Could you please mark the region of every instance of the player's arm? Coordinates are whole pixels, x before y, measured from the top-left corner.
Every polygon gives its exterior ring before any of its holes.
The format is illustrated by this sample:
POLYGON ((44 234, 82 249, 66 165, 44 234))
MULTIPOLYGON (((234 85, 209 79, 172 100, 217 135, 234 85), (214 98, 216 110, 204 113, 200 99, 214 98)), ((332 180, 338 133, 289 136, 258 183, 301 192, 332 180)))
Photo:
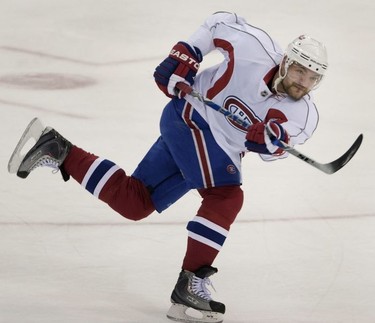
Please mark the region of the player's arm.
POLYGON ((204 56, 210 52, 215 49, 214 38, 221 38, 225 36, 216 34, 216 26, 220 24, 242 25, 246 23, 245 19, 239 16, 234 13, 226 12, 217 12, 207 18, 205 22, 200 26, 196 32, 192 34, 188 40, 189 43, 199 48, 204 56))
POLYGON ((191 86, 193 85, 195 77, 198 71, 199 67, 204 55, 215 49, 214 41, 215 27, 218 23, 244 23, 244 21, 235 14, 221 12, 213 15, 207 19, 203 25, 199 27, 197 31, 189 38, 187 42, 180 41, 173 47, 167 58, 160 63, 156 68, 153 76, 158 87, 164 94, 171 98, 175 96, 182 97, 185 95, 183 92, 177 91, 175 87, 178 82, 183 82, 191 86))

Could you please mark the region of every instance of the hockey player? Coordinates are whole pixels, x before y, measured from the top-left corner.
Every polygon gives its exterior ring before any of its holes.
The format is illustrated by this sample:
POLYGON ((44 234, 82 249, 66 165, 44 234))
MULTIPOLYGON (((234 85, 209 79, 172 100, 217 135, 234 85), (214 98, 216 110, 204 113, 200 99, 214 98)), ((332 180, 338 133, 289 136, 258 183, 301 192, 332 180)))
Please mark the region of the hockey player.
POLYGON ((188 322, 222 322, 225 311, 225 304, 213 300, 208 289, 210 278, 218 270, 212 266, 227 237, 231 226, 242 207, 243 195, 241 188, 241 159, 247 151, 258 153, 265 160, 284 158, 288 155, 272 142, 266 129, 271 129, 272 136, 291 145, 302 144, 313 134, 318 122, 318 114, 310 92, 319 85, 327 69, 327 54, 323 44, 305 35, 299 37, 290 43, 285 54, 266 32, 249 24, 242 18, 233 13, 218 12, 207 19, 187 41, 178 42, 172 49, 168 57, 157 66, 154 75, 156 83, 163 93, 172 99, 161 112, 160 135, 131 176, 113 162, 89 153, 68 141, 52 128, 44 128, 38 119, 34 119, 24 133, 10 160, 9 171, 16 172, 19 177, 26 178, 34 168, 41 166, 49 166, 60 170, 65 181, 72 177, 91 193, 127 219, 140 220, 155 211, 160 213, 192 189, 196 189, 202 198, 202 203, 198 210, 191 210, 192 219, 187 225, 188 234, 186 251, 182 264, 182 268, 171 296, 172 305, 167 315, 171 319, 188 322), (245 129, 216 111, 176 88, 178 82, 186 83, 203 95, 251 124, 250 129, 245 129), (224 56, 221 63, 197 73, 203 57, 213 50, 218 50, 224 56), (31 136, 38 140, 25 156, 19 152, 31 136), (201 312, 201 317, 191 315, 186 312, 189 307, 201 312))

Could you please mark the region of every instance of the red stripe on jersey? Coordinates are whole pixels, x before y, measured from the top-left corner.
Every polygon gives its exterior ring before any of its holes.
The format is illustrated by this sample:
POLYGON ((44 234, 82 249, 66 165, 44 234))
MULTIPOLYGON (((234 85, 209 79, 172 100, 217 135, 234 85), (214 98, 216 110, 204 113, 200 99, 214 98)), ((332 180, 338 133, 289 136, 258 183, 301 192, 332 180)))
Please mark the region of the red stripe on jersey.
POLYGON ((272 108, 270 109, 269 109, 265 118, 264 121, 267 122, 272 119, 277 122, 279 123, 283 123, 288 121, 288 119, 283 112, 277 109, 272 108))
POLYGON ((191 117, 193 110, 191 104, 187 102, 185 106, 183 114, 183 118, 185 122, 191 130, 193 138, 195 143, 197 156, 200 164, 204 186, 205 188, 209 188, 214 186, 211 169, 210 164, 209 157, 206 150, 205 140, 202 132, 196 124, 192 121, 191 117))
POLYGON ((207 97, 210 99, 214 98, 214 97, 226 87, 230 80, 232 76, 235 62, 234 61, 234 48, 229 42, 222 39, 216 39, 218 38, 214 39, 214 44, 217 48, 221 48, 227 52, 229 56, 228 65, 227 64, 227 69, 221 77, 217 80, 212 88, 207 91, 207 97))
POLYGON ((267 72, 267 73, 264 77, 263 79, 266 85, 268 85, 278 71, 279 70, 279 66, 277 65, 267 72))

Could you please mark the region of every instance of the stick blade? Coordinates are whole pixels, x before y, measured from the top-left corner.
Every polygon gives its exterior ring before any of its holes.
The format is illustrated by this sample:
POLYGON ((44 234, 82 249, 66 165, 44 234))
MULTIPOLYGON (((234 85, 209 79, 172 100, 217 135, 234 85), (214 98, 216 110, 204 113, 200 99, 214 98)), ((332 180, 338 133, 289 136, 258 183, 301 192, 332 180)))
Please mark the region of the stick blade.
POLYGON ((353 157, 356 153, 360 147, 363 140, 363 134, 360 134, 358 137, 349 149, 340 157, 334 161, 330 163, 319 165, 321 166, 317 168, 319 168, 323 171, 328 174, 332 174, 336 172, 346 165, 353 157))

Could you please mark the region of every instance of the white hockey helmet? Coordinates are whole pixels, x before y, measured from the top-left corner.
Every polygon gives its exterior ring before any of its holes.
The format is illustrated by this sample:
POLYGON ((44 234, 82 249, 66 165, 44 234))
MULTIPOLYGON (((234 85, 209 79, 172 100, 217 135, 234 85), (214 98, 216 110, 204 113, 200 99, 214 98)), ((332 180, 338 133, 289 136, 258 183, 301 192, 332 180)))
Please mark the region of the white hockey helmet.
POLYGON ((317 88, 325 73, 328 67, 327 55, 327 51, 324 44, 314 39, 307 35, 301 35, 290 43, 288 46, 284 56, 284 61, 283 68, 284 69, 280 70, 279 77, 275 81, 274 86, 274 90, 278 93, 277 89, 278 85, 286 76, 290 65, 297 63, 303 66, 320 75, 319 79, 313 88, 313 90, 317 88))
POLYGON ((320 42, 312 38, 307 35, 301 35, 290 43, 288 46, 285 54, 286 58, 286 65, 289 66, 292 62, 296 62, 316 73, 323 76, 328 68, 327 53, 326 47, 320 42))

